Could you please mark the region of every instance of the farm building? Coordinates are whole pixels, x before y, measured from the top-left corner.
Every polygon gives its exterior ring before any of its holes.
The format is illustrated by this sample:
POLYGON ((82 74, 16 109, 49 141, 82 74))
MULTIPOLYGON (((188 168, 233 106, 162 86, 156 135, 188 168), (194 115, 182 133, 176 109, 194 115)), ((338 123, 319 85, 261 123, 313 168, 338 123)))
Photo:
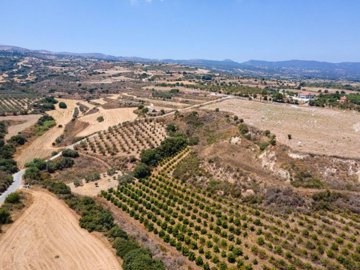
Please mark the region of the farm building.
POLYGON ((316 98, 316 93, 305 91, 301 91, 303 92, 299 92, 297 97, 296 99, 303 102, 307 102, 316 98))

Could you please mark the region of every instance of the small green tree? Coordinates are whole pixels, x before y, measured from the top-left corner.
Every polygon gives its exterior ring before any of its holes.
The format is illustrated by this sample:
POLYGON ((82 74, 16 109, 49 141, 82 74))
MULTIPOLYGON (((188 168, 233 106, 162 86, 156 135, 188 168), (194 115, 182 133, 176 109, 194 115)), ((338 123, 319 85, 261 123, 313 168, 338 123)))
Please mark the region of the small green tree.
POLYGON ((147 165, 143 163, 139 163, 135 168, 133 173, 135 178, 145 178, 149 176, 150 176, 151 172, 150 167, 147 165))
POLYGON ((67 107, 66 103, 64 102, 60 102, 59 104, 59 108, 64 109, 68 108, 67 107))

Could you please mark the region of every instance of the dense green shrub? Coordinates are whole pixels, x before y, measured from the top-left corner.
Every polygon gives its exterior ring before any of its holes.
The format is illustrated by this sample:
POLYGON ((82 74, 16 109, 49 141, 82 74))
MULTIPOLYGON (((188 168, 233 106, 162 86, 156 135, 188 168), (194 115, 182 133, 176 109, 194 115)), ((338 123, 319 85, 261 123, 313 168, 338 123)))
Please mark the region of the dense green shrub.
POLYGON ((6 197, 5 202, 6 203, 15 204, 20 202, 21 200, 21 196, 19 192, 15 192, 11 193, 6 197))
POLYGON ((61 170, 63 169, 72 167, 74 164, 74 160, 72 158, 66 157, 62 157, 56 160, 55 161, 55 165, 57 170, 61 170))
POLYGON ((150 166, 156 166, 160 160, 165 159, 163 158, 169 157, 175 154, 181 150, 188 145, 188 141, 186 137, 182 134, 178 134, 177 136, 171 137, 168 138, 163 141, 162 142, 159 147, 153 149, 143 150, 141 154, 141 162, 150 166))
POLYGON ((114 240, 114 239, 118 238, 127 239, 129 238, 127 234, 121 229, 116 225, 112 227, 106 234, 107 237, 114 240))
POLYGON ((133 250, 138 249, 139 249, 139 245, 136 243, 134 241, 118 237, 118 238, 115 239, 113 243, 113 247, 115 248, 116 252, 117 255, 123 258, 126 254, 133 250))
POLYGON ((41 175, 40 170, 36 167, 28 167, 25 172, 24 175, 24 179, 25 179, 27 183, 31 183, 40 181, 41 179, 41 175))
POLYGON ((48 190, 57 195, 67 195, 71 194, 71 189, 65 184, 61 182, 59 182, 45 181, 44 183, 43 181, 44 188, 45 186, 48 190))
POLYGON ((146 250, 142 249, 136 249, 131 251, 124 257, 124 261, 123 266, 124 270, 164 270, 165 268, 163 264, 159 261, 157 260, 153 260, 151 256, 146 250))
POLYGON ((17 165, 15 160, 13 160, 13 156, 16 150, 15 146, 12 144, 5 144, 4 140, 3 140, 7 132, 7 124, 4 122, 0 122, 0 194, 6 190, 11 184, 13 182, 13 178, 11 174, 12 174, 18 171, 17 165))
MULTIPOLYGON (((0 159, 0 171, 2 171, 6 173, 11 174, 16 173, 18 170, 16 162, 12 159, 0 159)), ((1 180, 1 176, 0 178, 1 180)))
POLYGON ((14 135, 16 136, 12 136, 9 140, 8 142, 15 145, 24 145, 26 143, 27 139, 22 135, 14 135))
POLYGON ((38 119, 37 124, 38 125, 44 125, 45 122, 50 121, 55 121, 55 119, 51 116, 46 114, 44 115, 38 119))
POLYGON ((54 110, 55 108, 54 104, 56 104, 59 102, 53 97, 46 97, 35 103, 33 106, 39 110, 42 111, 54 110))
POLYGON ((135 168, 133 173, 135 178, 145 178, 149 176, 150 176, 151 172, 150 167, 147 165, 143 163, 139 163, 135 168))
POLYGON ((69 149, 65 149, 64 151, 63 149, 62 156, 65 157, 75 158, 79 157, 79 153, 75 150, 69 149))
POLYGON ((12 184, 13 180, 13 176, 7 173, 8 172, 0 171, 0 194, 5 191, 8 187, 9 186, 12 184))
POLYGON ((5 209, 4 207, 0 207, 0 225, 3 224, 7 224, 11 222, 11 216, 9 210, 5 209))
POLYGON ((60 102, 59 104, 59 108, 64 109, 68 108, 67 107, 66 103, 64 102, 60 102))
POLYGON ((44 159, 36 158, 34 159, 30 162, 26 163, 25 166, 27 168, 34 167, 38 169, 39 170, 45 170, 47 165, 46 163, 47 163, 44 159))
POLYGON ((72 158, 66 157, 61 157, 55 160, 46 161, 42 159, 35 159, 32 161, 25 164, 26 170, 24 175, 24 179, 29 183, 38 182, 42 180, 42 176, 41 173, 46 171, 49 173, 53 173, 58 170, 63 170, 63 169, 72 167, 74 165, 74 161, 72 158))

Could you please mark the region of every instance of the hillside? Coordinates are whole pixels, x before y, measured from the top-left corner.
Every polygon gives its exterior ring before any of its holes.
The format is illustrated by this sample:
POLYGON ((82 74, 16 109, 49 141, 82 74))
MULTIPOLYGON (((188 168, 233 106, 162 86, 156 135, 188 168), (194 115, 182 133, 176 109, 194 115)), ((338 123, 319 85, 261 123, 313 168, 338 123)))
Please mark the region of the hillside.
POLYGON ((101 53, 84 53, 62 52, 53 52, 45 50, 31 50, 14 46, 0 45, 0 51, 13 54, 32 55, 40 55, 50 57, 58 56, 59 57, 79 57, 106 60, 129 61, 134 61, 146 63, 155 62, 172 63, 185 65, 189 66, 206 68, 218 71, 223 71, 245 76, 255 76, 294 79, 312 79, 343 80, 347 80, 360 81, 360 63, 354 62, 333 63, 327 62, 299 60, 277 61, 270 61, 252 60, 240 63, 228 59, 220 61, 214 60, 196 59, 190 60, 158 59, 150 59, 135 57, 114 56, 101 53))

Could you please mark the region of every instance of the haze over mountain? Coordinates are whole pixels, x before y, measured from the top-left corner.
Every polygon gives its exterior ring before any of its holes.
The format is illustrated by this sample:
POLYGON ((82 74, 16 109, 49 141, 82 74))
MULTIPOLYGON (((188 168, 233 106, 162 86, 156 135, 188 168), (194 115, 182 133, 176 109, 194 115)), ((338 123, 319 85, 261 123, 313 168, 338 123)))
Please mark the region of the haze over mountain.
POLYGON ((360 62, 346 62, 336 63, 316 61, 298 60, 276 61, 250 60, 242 63, 236 62, 230 59, 220 60, 192 59, 188 60, 168 59, 152 59, 136 57, 114 56, 101 53, 84 53, 62 52, 53 52, 46 50, 32 50, 15 46, 4 45, 0 45, 0 52, 6 53, 44 56, 48 55, 55 56, 80 57, 91 58, 103 60, 118 61, 156 62, 172 63, 176 63, 190 66, 207 68, 216 71, 230 72, 236 74, 247 76, 256 76, 280 78, 301 79, 307 79, 311 78, 318 79, 345 80, 360 81, 360 62))

